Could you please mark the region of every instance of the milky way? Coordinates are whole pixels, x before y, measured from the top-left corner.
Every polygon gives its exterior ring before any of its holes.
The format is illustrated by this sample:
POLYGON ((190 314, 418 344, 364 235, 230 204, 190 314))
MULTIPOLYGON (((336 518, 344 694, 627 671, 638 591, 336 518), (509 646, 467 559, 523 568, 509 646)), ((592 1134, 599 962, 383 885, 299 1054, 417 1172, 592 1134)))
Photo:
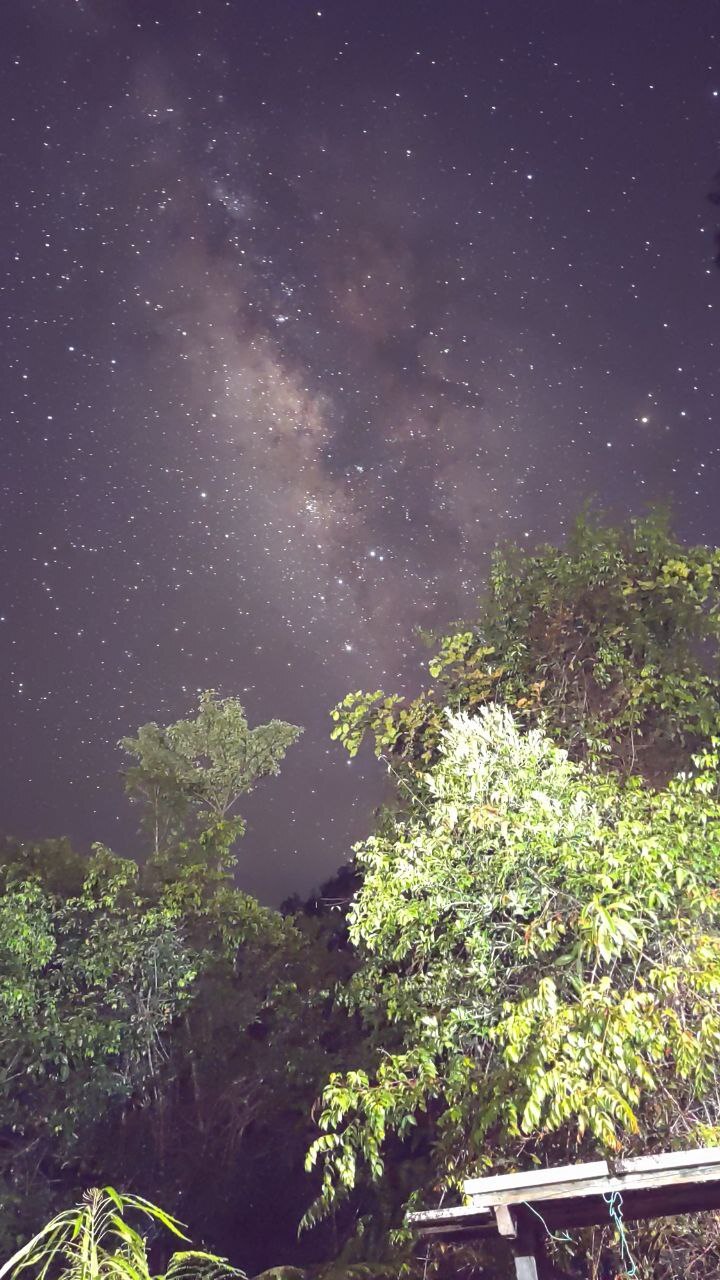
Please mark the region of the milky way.
POLYGON ((706 199, 720 161, 720 67, 715 0, 696 0, 691 12, 669 0, 505 4, 272 0, 9 0, 3 11, 4 340, 2 383, 2 829, 31 837, 68 833, 82 848, 96 838, 127 854, 137 849, 136 820, 122 798, 116 740, 150 718, 165 722, 187 712, 203 687, 241 696, 253 721, 279 716, 307 726, 282 774, 250 799, 240 882, 272 902, 329 874, 367 828, 384 779, 371 758, 349 766, 328 739, 328 708, 350 688, 417 689, 425 656, 415 632, 471 615, 494 543, 558 538, 586 498, 595 496, 615 514, 640 511, 648 500, 672 500, 683 536, 720 542, 717 415, 720 275, 713 263, 713 208, 706 199))

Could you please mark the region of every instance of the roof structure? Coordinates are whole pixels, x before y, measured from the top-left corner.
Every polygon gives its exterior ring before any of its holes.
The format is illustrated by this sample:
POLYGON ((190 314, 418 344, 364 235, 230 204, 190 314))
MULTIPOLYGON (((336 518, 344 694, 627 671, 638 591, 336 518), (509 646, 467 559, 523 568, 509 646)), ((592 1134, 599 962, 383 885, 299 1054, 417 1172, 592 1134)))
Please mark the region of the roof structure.
POLYGON ((608 1222, 611 1206, 626 1220, 646 1219, 720 1208, 720 1146, 618 1160, 611 1163, 606 1160, 466 1180, 464 1190, 468 1204, 409 1214, 408 1223, 424 1240, 459 1240, 497 1234, 506 1237, 512 1245, 518 1280, 541 1280, 556 1274, 545 1260, 542 1239, 547 1230, 552 1231, 608 1222))

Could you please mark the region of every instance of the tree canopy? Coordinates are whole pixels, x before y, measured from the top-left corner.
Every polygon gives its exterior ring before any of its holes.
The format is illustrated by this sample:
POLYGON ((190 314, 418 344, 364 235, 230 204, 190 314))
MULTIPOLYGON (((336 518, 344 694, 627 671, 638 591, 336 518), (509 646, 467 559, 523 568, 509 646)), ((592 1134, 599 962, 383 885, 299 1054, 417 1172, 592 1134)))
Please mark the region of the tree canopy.
MULTIPOLYGON (((307 1165, 322 1168, 323 1186, 307 1220, 317 1219, 364 1177, 381 1178, 397 1144, 420 1132, 432 1147, 436 1189, 456 1186, 466 1176, 530 1161, 562 1163, 589 1153, 643 1150, 720 1141, 720 1101, 716 1071, 720 1014, 718 738, 720 601, 720 552, 678 544, 662 514, 620 528, 582 518, 564 548, 498 552, 477 622, 438 638, 429 669, 435 683, 411 702, 382 692, 349 694, 333 711, 334 735, 354 754, 368 731, 395 780, 396 796, 375 834, 354 849, 361 883, 348 918, 359 967, 344 997, 375 1042, 375 1063, 331 1077, 307 1165)), ((710 1246, 703 1226, 698 1247, 676 1242, 687 1275, 710 1246)))
POLYGON ((145 829, 151 834, 153 857, 159 860, 181 841, 196 840, 207 852, 212 845, 226 856, 245 830, 245 821, 237 811, 238 801, 252 790, 259 779, 277 773, 288 748, 296 742, 303 730, 279 719, 250 729, 242 704, 235 698, 220 699, 212 690, 201 693, 196 714, 162 729, 152 722, 140 727, 136 737, 124 737, 120 744, 124 752, 137 761, 125 771, 126 790, 131 800, 142 804, 145 829))
POLYGON ((720 703, 717 674, 720 633, 720 550, 703 546, 685 547, 672 535, 665 513, 657 512, 618 528, 584 516, 576 522, 565 547, 546 546, 529 555, 513 547, 496 553, 477 622, 436 638, 436 652, 428 666, 435 685, 408 704, 398 695, 351 693, 333 710, 334 734, 354 755, 367 731, 373 734, 378 754, 388 753, 396 764, 424 765, 431 761, 444 727, 444 706, 474 710, 490 701, 510 706, 524 724, 539 724, 575 758, 596 761, 625 774, 637 773, 659 783, 670 778, 715 731, 720 703))
MULTIPOLYGON (((203 693, 193 714, 168 726, 148 724, 123 741, 127 795, 141 808, 144 840, 131 860, 98 846, 85 858, 61 840, 0 846, 0 1079, 0 1244, 8 1253, 84 1187, 112 1184, 167 1206, 189 1223, 193 1237, 250 1272, 284 1261, 294 1264, 267 1274, 311 1280, 367 1276, 449 1277, 461 1263, 439 1251, 419 1261, 399 1230, 408 1203, 429 1203, 481 1172, 720 1141, 720 870, 719 727, 720 551, 681 545, 661 514, 617 527, 583 516, 563 546, 498 552, 476 618, 432 639, 428 687, 410 699, 380 691, 351 693, 333 710, 333 734, 353 755, 368 734, 389 772, 393 794, 347 867, 307 902, 292 897, 277 913, 235 886, 242 799, 262 777, 275 774, 301 730, 279 719, 251 728, 240 701, 203 693), (295 1238, 301 1216, 313 1230, 295 1238)), ((709 1216, 634 1229, 632 1243, 641 1280, 699 1277, 720 1269, 720 1234, 709 1216)), ((621 1261, 608 1230, 574 1245, 594 1278, 621 1261)))
POLYGON ((406 814, 355 849, 364 882, 350 913, 350 935, 361 961, 348 993, 352 1007, 376 1021, 380 1005, 390 1030, 375 1072, 351 1071, 330 1081, 310 1162, 323 1162, 327 1203, 356 1180, 358 1161, 380 1176, 386 1135, 417 1124, 420 1113, 433 1116, 435 1172, 444 1186, 518 1159, 541 1158, 545 1144, 572 1160, 583 1142, 607 1152, 664 1145, 669 1135, 689 1146, 720 1140, 717 1062, 720 1045, 720 938, 717 932, 720 835, 716 752, 698 758, 696 771, 658 792, 575 763, 539 729, 521 730, 508 709, 492 705, 475 716, 449 712, 436 763, 419 780, 406 814))

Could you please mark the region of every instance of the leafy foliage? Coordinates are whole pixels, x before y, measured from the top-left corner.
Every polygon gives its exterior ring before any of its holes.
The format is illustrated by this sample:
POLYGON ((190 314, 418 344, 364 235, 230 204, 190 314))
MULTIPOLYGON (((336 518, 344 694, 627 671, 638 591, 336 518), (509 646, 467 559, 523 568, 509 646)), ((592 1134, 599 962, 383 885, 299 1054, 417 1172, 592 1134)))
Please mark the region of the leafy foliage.
POLYGON ((225 951, 221 938, 205 945, 193 999, 167 1038, 161 1085, 156 1097, 99 1127, 94 1145, 96 1163, 117 1180, 163 1192, 167 1203, 183 1204, 194 1235, 230 1253, 243 1234, 257 1237, 245 1245, 239 1260, 251 1267, 294 1248, 297 1222, 308 1193, 302 1184, 303 1156, 311 1134, 310 1109, 328 1070, 346 1059, 346 1040, 358 1043, 346 1014, 333 1009, 331 992, 346 967, 346 957, 329 952, 296 924, 230 888, 212 907, 209 920, 232 910, 235 923, 234 946, 225 951), (274 1205, 272 1233, 257 1239, 258 1204, 274 1205))
POLYGON ((12 1204, 22 1214, 28 1195, 37 1193, 37 1171, 58 1170, 113 1101, 150 1096, 164 1055, 163 1038, 173 1019, 187 1003, 197 970, 196 959, 186 947, 177 913, 163 904, 149 906, 137 891, 137 866, 97 846, 87 865, 78 894, 64 898, 49 892, 35 878, 19 879, 14 864, 6 865, 0 905, 0 1096, 3 1116, 0 1167, 6 1215, 4 1229, 11 1230, 7 1212, 12 1204))
POLYGON ((392 827, 355 848, 364 883, 350 912, 350 933, 363 961, 349 989, 350 1006, 374 1022, 381 1002, 390 1033, 373 1073, 358 1069, 331 1077, 308 1165, 322 1165, 324 1187, 310 1217, 319 1215, 356 1183, 362 1167, 381 1177, 388 1134, 405 1135, 426 1115, 433 1121, 437 1175, 447 1187, 484 1168, 492 1155, 493 1168, 551 1150, 572 1159, 581 1143, 605 1152, 667 1144, 669 1134, 684 1145, 719 1141, 720 1117, 717 1065, 720 1046, 720 946, 717 886, 720 880, 720 809, 717 785, 718 757, 714 749, 697 758, 695 770, 658 792, 574 762, 539 729, 523 730, 506 708, 482 707, 477 716, 448 712, 436 764, 419 778, 413 798, 392 827))
POLYGON ((639 773, 656 783, 666 782, 715 731, 719 704, 716 671, 720 633, 720 551, 703 547, 684 548, 671 534, 665 516, 657 512, 624 528, 607 527, 586 517, 578 521, 565 549, 548 546, 529 556, 510 550, 496 554, 481 619, 475 626, 441 638, 429 670, 437 685, 408 704, 395 695, 351 693, 334 709, 334 735, 354 755, 367 731, 373 735, 377 754, 387 753, 398 764, 422 768, 432 761, 442 736, 444 706, 473 711, 491 701, 509 705, 526 724, 541 723, 576 759, 592 759, 625 773, 639 773))
POLYGON ((240 798, 251 791, 259 778, 276 773, 288 748, 295 743, 303 730, 278 719, 250 730, 242 704, 235 698, 219 699, 211 690, 201 694, 196 715, 162 729, 152 722, 141 727, 135 738, 125 737, 119 745, 138 762, 127 769, 125 776, 127 793, 145 809, 145 824, 152 836, 154 857, 158 859, 181 840, 198 839, 204 847, 215 846, 226 866, 228 852, 245 831, 244 819, 235 811, 240 798))
MULTIPOLYGON (((143 868, 98 846, 88 861, 61 841, 30 846, 7 840, 0 852, 0 1012, 4 1032, 0 1046, 0 1094, 4 1111, 0 1137, 0 1242, 10 1250, 64 1199, 91 1181, 114 1181, 129 1188, 153 1186, 167 1203, 187 1202, 202 1231, 237 1239, 237 1222, 251 1215, 249 1189, 274 1169, 277 1180, 301 1168, 309 1131, 308 1111, 324 1074, 337 1059, 327 1047, 341 1024, 329 1017, 330 991, 340 966, 313 937, 233 886, 231 847, 240 829, 233 805, 261 773, 273 773, 299 730, 277 721, 250 731, 239 703, 203 696, 197 718, 130 740, 142 743, 131 786, 157 784, 162 770, 146 742, 162 744, 163 787, 156 806, 148 789, 153 831, 150 861, 143 868), (228 1184, 237 1189, 230 1231, 223 1225, 228 1184), (267 1145, 281 1145, 282 1158, 267 1162, 267 1145), (154 819, 159 812, 162 840, 155 840, 154 819)), ((289 1194, 287 1233, 294 1238, 296 1220, 289 1194)))
MULTIPOLYGON (((300 1266, 269 1273, 321 1280, 342 1276, 448 1277, 472 1261, 472 1250, 418 1260, 400 1226, 404 1203, 419 1203, 483 1169, 580 1159, 594 1151, 641 1151, 720 1140, 718 863, 719 551, 681 547, 657 513, 620 530, 582 519, 565 547, 498 554, 478 620, 436 640, 428 689, 409 702, 396 695, 350 693, 333 712, 333 735, 354 755, 368 731, 396 781, 396 796, 350 866, 308 902, 290 901, 280 915, 234 887, 235 849, 245 827, 238 807, 259 778, 275 773, 301 730, 280 720, 250 729, 240 702, 204 693, 194 716, 163 728, 151 723, 126 740, 128 794, 141 807, 150 845, 141 866, 97 846, 87 859, 63 841, 0 844, 0 1201, 0 1244, 7 1252, 85 1186, 112 1183, 181 1207, 194 1235, 258 1271, 282 1256, 300 1266), (313 1191, 319 1194, 305 1221, 329 1220, 296 1242, 295 1224, 313 1191), (300 1176, 313 1137, 308 1183, 300 1176)), ((632 1247, 643 1278, 700 1277, 720 1265, 720 1234, 706 1217, 647 1226, 632 1247)), ((166 1271, 172 1280, 215 1279, 223 1261, 178 1253, 166 1271)), ((141 1253, 97 1268, 147 1280, 141 1253)), ((593 1277, 608 1236, 593 1229, 583 1243, 593 1277)), ((123 1259, 123 1244, 109 1241, 108 1257, 123 1259)), ((108 1189, 102 1212, 121 1212, 108 1189)))
POLYGON ((217 1256, 198 1251, 186 1250, 174 1253, 163 1276, 151 1277, 146 1238, 126 1222, 128 1212, 143 1216, 152 1225, 160 1225, 181 1239, 186 1239, 177 1220, 142 1197, 120 1194, 109 1186, 102 1189, 92 1189, 85 1194, 82 1205, 58 1214, 0 1268, 0 1280, 7 1275, 12 1280, 27 1275, 37 1280, 44 1280, 50 1275, 60 1280, 222 1280, 245 1280, 244 1274, 217 1256))

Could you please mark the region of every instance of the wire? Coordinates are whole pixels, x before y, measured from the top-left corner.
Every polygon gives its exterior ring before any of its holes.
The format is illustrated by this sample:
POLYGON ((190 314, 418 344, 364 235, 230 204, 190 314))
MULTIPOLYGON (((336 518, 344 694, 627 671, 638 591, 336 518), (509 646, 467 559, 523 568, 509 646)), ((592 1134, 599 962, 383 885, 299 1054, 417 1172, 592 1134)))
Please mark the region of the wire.
POLYGON ((539 1219, 545 1229, 548 1238, 556 1242, 563 1243, 567 1242, 572 1243, 572 1237, 566 1232, 559 1234, 555 1234, 551 1231, 542 1215, 529 1203, 526 1201, 522 1204, 539 1219))
MULTIPOLYGON (((622 1194, 618 1192, 612 1192, 603 1195, 603 1199, 608 1206, 609 1217, 616 1230, 619 1239, 621 1258, 627 1280, 632 1280, 637 1274, 637 1267, 628 1246, 622 1212, 622 1194)), ((525 1200, 522 1205, 538 1218, 542 1224, 549 1239, 559 1243, 572 1243, 572 1237, 566 1232, 556 1234, 551 1231, 541 1213, 525 1200)))
POLYGON ((627 1242, 622 1211, 622 1196, 620 1192, 614 1191, 603 1195, 603 1199, 608 1206, 609 1217, 616 1230, 619 1239, 621 1258, 626 1277, 630 1280, 637 1275, 637 1267, 630 1252, 627 1242))

